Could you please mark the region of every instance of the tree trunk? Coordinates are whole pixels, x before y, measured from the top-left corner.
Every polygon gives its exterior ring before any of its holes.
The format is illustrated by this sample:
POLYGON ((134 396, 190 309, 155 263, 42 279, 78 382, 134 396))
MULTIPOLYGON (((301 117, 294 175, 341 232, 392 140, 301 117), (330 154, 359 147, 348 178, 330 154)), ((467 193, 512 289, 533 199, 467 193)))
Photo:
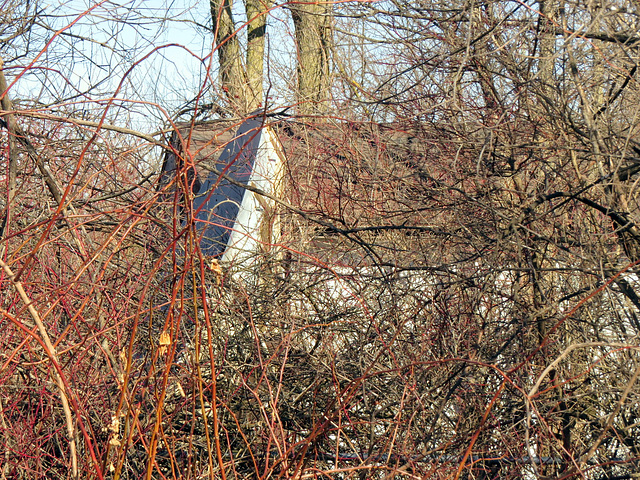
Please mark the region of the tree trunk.
POLYGON ((243 57, 232 12, 232 0, 211 0, 210 4, 215 40, 219 57, 220 71, 220 80, 231 109, 240 116, 244 115, 260 107, 263 101, 262 85, 263 79, 264 48, 267 13, 272 4, 271 0, 245 0, 245 9, 247 16, 247 40, 246 63, 243 62, 243 57))
POLYGON ((263 81, 263 66, 265 55, 265 39, 267 12, 271 7, 273 2, 270 0, 246 0, 245 5, 248 23, 247 28, 247 56, 246 68, 248 87, 248 91, 250 110, 254 110, 258 108, 262 105, 263 99, 262 87, 263 81))
POLYGON ((330 81, 329 65, 330 57, 330 49, 332 45, 331 12, 329 3, 298 3, 290 7, 294 24, 298 59, 298 112, 303 115, 310 114, 323 114, 327 112, 330 81))

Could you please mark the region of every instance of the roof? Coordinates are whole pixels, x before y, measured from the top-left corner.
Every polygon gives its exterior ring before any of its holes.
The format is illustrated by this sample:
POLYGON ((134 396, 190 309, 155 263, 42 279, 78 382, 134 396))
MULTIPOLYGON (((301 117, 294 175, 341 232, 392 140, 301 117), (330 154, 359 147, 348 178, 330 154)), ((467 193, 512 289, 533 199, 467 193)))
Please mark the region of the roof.
MULTIPOLYGON (((350 264, 366 262, 367 252, 355 252, 350 239, 329 236, 332 230, 359 231, 358 236, 374 236, 379 245, 398 240, 387 238, 373 227, 420 224, 421 220, 419 210, 414 207, 415 196, 411 190, 414 177, 420 174, 422 167, 420 160, 426 154, 427 146, 416 139, 422 137, 415 127, 334 121, 314 123, 267 118, 263 122, 276 133, 286 161, 284 195, 285 202, 305 216, 293 215, 284 223, 294 237, 318 258, 340 257, 350 264), (334 225, 337 229, 326 229, 327 224, 334 225)), ((194 124, 181 124, 172 136, 171 143, 178 152, 188 152, 188 162, 195 166, 189 177, 197 185, 202 182, 210 170, 219 160, 221 152, 234 139, 239 122, 225 121, 213 121, 194 124)), ((176 159, 175 154, 171 152, 166 155, 164 170, 176 159)))
MULTIPOLYGON (((397 125, 337 122, 333 123, 305 123, 286 120, 274 120, 266 119, 265 123, 276 132, 287 160, 287 172, 288 186, 286 197, 291 204, 309 213, 332 217, 344 225, 354 225, 358 223, 357 218, 349 218, 351 214, 362 214, 359 209, 372 207, 370 187, 375 186, 376 194, 384 196, 387 202, 398 193, 381 190, 380 179, 384 177, 391 178, 414 173, 409 163, 403 164, 397 160, 403 157, 408 159, 421 155, 423 149, 416 141, 416 132, 397 125)), ((178 151, 188 151, 193 160, 200 182, 217 161, 224 147, 234 139, 239 122, 227 121, 212 121, 194 124, 179 124, 179 129, 172 134, 171 143, 178 151)), ((165 158, 165 171, 167 162, 175 161, 175 155, 170 151, 165 158)), ((388 217, 389 210, 385 209, 383 216, 388 217)))

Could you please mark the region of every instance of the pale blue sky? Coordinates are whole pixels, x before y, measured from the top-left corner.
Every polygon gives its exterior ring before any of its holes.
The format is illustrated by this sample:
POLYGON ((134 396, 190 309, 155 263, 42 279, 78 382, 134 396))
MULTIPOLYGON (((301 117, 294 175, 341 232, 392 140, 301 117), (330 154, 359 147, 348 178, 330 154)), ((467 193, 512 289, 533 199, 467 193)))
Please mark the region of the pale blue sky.
MULTIPOLYGON (((42 20, 56 29, 66 26, 80 16, 78 22, 58 35, 25 75, 20 78, 13 89, 14 98, 38 99, 43 103, 74 111, 83 110, 88 112, 104 109, 105 100, 111 97, 121 82, 121 89, 108 116, 120 125, 128 123, 141 130, 150 131, 159 126, 205 86, 207 90, 206 102, 215 98, 210 86, 217 81, 216 54, 211 58, 212 39, 208 27, 210 20, 209 1, 191 2, 184 0, 141 0, 98 2, 83 0, 55 0, 42 4, 42 20), (81 15, 93 6, 89 14, 81 15), (207 69, 211 75, 207 81, 207 69)), ((281 9, 276 9, 269 20, 268 38, 269 60, 265 66, 265 73, 271 86, 269 93, 272 102, 282 103, 287 87, 286 82, 292 79, 291 55, 293 47, 287 17, 281 9)), ((18 60, 14 65, 26 67, 35 59, 37 51, 32 50, 29 56, 18 60)), ((40 46, 53 37, 53 30, 39 29, 40 46)), ((11 73, 18 74, 21 70, 15 67, 11 73)), ((236 21, 242 20, 242 15, 238 15, 236 21)))

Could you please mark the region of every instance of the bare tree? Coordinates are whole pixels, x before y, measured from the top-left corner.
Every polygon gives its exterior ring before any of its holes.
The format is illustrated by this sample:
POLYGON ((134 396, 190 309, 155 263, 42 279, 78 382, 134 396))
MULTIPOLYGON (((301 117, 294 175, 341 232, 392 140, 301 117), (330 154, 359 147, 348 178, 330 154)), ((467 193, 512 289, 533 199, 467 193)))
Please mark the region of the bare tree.
MULTIPOLYGON (((635 188, 637 146, 635 116, 628 113, 635 100, 636 44, 634 7, 604 4, 582 6, 572 2, 542 2, 535 4, 492 2, 452 5, 435 2, 397 3, 384 11, 375 5, 368 7, 368 43, 380 50, 379 41, 391 32, 397 62, 388 57, 384 66, 394 65, 391 72, 368 91, 376 97, 367 103, 387 117, 400 119, 414 112, 422 123, 442 133, 439 141, 418 137, 456 160, 447 176, 435 175, 434 161, 417 163, 425 170, 420 184, 426 193, 433 190, 429 183, 445 186, 460 195, 459 204, 429 195, 421 208, 432 212, 434 205, 452 205, 445 233, 454 225, 465 225, 473 248, 465 262, 468 274, 459 265, 455 270, 479 292, 474 317, 485 320, 476 326, 483 339, 479 354, 488 364, 498 360, 516 386, 530 385, 537 380, 547 382, 544 396, 523 399, 528 411, 524 431, 511 437, 537 452, 560 460, 557 465, 534 467, 544 474, 578 475, 589 461, 601 475, 617 475, 633 467, 606 466, 610 458, 634 458, 636 446, 622 432, 631 425, 626 418, 635 418, 632 396, 636 379, 634 365, 619 385, 618 369, 635 363, 637 300, 635 276, 628 273, 636 267, 635 202, 628 196, 635 188), (595 367, 593 358, 608 357, 612 369, 595 367), (519 370, 530 362, 534 366, 529 377, 519 370), (604 390, 610 392, 594 403, 596 395, 604 390), (607 415, 608 422, 599 422, 599 415, 607 415), (511 330, 502 344, 497 339, 511 330), (475 214, 466 218, 464 209, 475 214)), ((518 419, 519 400, 501 392, 502 405, 516 410, 498 416, 518 419)), ((487 433, 486 448, 500 442, 487 433)), ((484 422, 470 412, 465 418, 475 418, 474 426, 484 422)))
POLYGON ((289 6, 294 24, 298 59, 297 66, 298 79, 297 90, 299 112, 303 114, 322 114, 327 112, 329 105, 329 96, 331 84, 331 52, 333 48, 332 21, 332 13, 333 7, 331 2, 316 2, 312 3, 296 2, 289 6))
POLYGON ((235 111, 241 115, 251 112, 263 104, 263 70, 265 50, 265 36, 268 12, 272 5, 272 1, 254 0, 245 0, 244 4, 246 15, 246 52, 242 53, 241 43, 239 39, 239 32, 244 31, 244 26, 235 23, 232 8, 232 0, 217 1, 213 0, 211 4, 211 14, 220 67, 220 80, 230 104, 235 111))
MULTIPOLYGON (((209 70, 176 107, 140 96, 153 58, 163 58, 174 42, 130 45, 120 29, 165 24, 172 16, 138 8, 99 4, 73 14, 12 4, 2 11, 2 89, 0 280, 0 453, 4 478, 94 477, 99 478, 245 478, 334 476, 344 478, 632 478, 640 451, 638 425, 638 224, 637 181, 640 171, 637 109, 638 15, 633 3, 525 2, 421 2, 290 4, 298 82, 274 81, 272 89, 293 85, 297 118, 265 111, 255 122, 273 129, 288 160, 285 194, 277 198, 281 238, 254 254, 261 281, 248 284, 202 252, 192 199, 198 175, 216 168, 220 154, 236 137, 241 120, 214 118, 200 125, 170 122, 194 113, 212 76, 209 70), (156 181, 166 154, 177 160, 173 177, 156 181)), ((216 53, 228 108, 240 117, 264 103, 265 28, 272 3, 244 2, 245 21, 234 22, 231 3, 214 2, 204 7, 214 21, 216 52, 190 53, 199 64, 216 53)))
MULTIPOLYGON (((211 13, 220 66, 220 78, 222 87, 230 104, 238 113, 243 114, 253 111, 263 104, 265 45, 268 14, 274 3, 261 0, 247 0, 243 2, 246 15, 246 24, 235 23, 233 13, 233 5, 231 1, 211 1, 211 13), (246 42, 242 42, 240 38, 246 34, 246 42)), ((333 47, 332 24, 332 2, 295 2, 287 5, 293 19, 297 60, 297 111, 302 114, 321 113, 327 112, 331 81, 330 73, 331 51, 333 47)))

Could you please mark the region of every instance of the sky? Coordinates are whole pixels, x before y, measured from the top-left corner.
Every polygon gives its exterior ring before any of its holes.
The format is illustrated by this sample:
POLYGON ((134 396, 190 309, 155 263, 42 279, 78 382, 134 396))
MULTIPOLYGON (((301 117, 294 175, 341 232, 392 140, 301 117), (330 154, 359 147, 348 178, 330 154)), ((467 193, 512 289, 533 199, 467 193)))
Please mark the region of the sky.
MULTIPOLYGON (((206 103, 216 100, 212 85, 217 89, 217 55, 212 55, 212 36, 209 30, 210 16, 208 1, 192 2, 185 0, 124 0, 95 2, 86 0, 55 0, 40 4, 39 22, 52 28, 36 27, 36 35, 30 40, 30 54, 13 62, 11 73, 21 76, 11 90, 14 98, 30 101, 36 99, 42 104, 75 112, 84 111, 89 115, 104 109, 107 100, 116 92, 118 100, 111 105, 107 114, 109 121, 139 129, 145 132, 155 131, 188 105, 204 87, 204 98, 206 103)), ((272 83, 269 93, 273 102, 283 102, 286 88, 281 79, 291 77, 291 60, 286 57, 292 50, 290 27, 282 9, 276 9, 269 19, 268 37, 269 59, 265 72, 272 83)), ((243 18, 239 13, 236 23, 243 18)))
MULTIPOLYGON (((13 51, 13 57, 4 53, 5 62, 9 57, 7 76, 17 80, 10 93, 20 108, 50 108, 56 115, 90 118, 94 119, 106 112, 105 122, 149 133, 168 127, 178 112, 185 112, 179 120, 189 120, 194 99, 200 95, 202 103, 216 104, 224 94, 220 88, 217 72, 217 52, 213 52, 209 0, 39 0, 37 21, 29 37, 29 49, 25 48, 25 38, 14 40, 15 46, 0 45, 0 50, 13 51)), ((402 84, 393 74, 395 68, 406 69, 399 61, 393 44, 385 44, 389 33, 386 27, 362 22, 351 25, 348 19, 336 14, 335 76, 334 89, 337 99, 351 95, 343 74, 352 81, 362 101, 371 102, 373 97, 362 92, 375 92, 380 78, 396 78, 392 86, 402 84), (339 28, 355 33, 353 37, 340 37, 339 28), (365 37, 378 37, 369 45, 365 37)), ((282 108, 294 104, 296 69, 293 28, 286 2, 276 2, 267 19, 265 75, 266 102, 269 107, 282 108)), ((244 31, 242 24, 245 18, 242 0, 235 0, 235 18, 242 42, 244 31)), ((365 111, 386 120, 384 109, 379 112, 365 111)), ((343 3, 337 2, 335 8, 339 9, 343 3)))

